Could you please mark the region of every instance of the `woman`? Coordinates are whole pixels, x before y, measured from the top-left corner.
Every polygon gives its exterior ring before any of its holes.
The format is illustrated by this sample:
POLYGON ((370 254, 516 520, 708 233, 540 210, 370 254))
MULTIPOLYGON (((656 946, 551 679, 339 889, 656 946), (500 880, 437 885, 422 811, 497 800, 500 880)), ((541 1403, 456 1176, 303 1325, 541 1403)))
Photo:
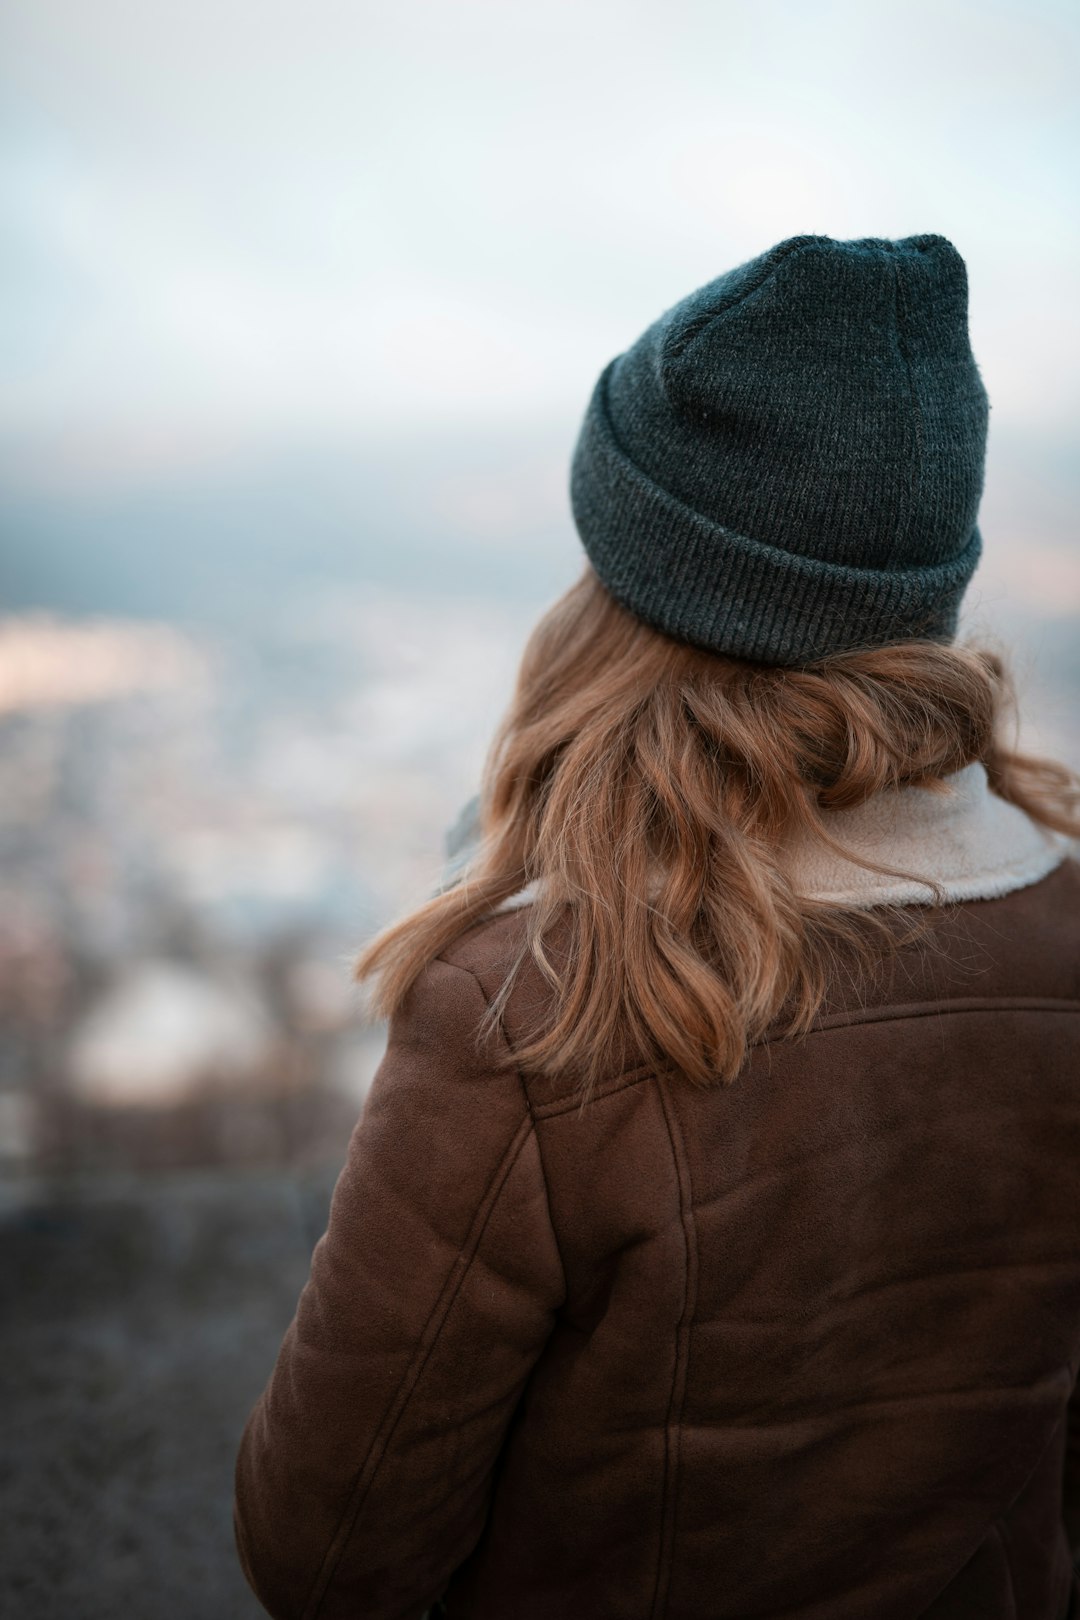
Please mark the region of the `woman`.
POLYGON ((240 1446, 236 1524, 244 1570, 271 1615, 408 1620, 431 1607, 462 1620, 763 1616, 1063 1620, 1079 1589, 1071 1564, 1080 1531, 1080 869, 1067 850, 1080 825, 1078 782, 1065 768, 1019 756, 1004 739, 1008 681, 999 657, 953 644, 959 602, 977 562, 988 403, 968 342, 966 267, 948 240, 925 235, 900 241, 795 237, 722 276, 662 316, 598 381, 573 461, 572 507, 590 565, 535 629, 481 786, 479 841, 450 886, 367 946, 357 975, 375 974, 390 1033, 297 1313, 240 1446))

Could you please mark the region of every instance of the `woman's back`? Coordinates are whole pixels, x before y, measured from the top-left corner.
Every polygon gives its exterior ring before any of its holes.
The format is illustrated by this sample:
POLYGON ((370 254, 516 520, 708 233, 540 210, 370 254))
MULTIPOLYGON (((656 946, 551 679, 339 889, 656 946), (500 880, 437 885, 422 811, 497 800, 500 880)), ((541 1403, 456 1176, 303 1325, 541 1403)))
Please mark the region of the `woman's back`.
MULTIPOLYGON (((492 1515, 476 1550, 449 1590, 449 1616, 665 1615, 682 1620, 764 1615, 1025 1617, 1063 1620, 1073 1576, 1061 1509, 1068 1404, 1073 1396, 1072 1502, 1080 1503, 1080 1197, 1080 866, 1069 860, 1032 887, 940 913, 930 951, 903 961, 870 1001, 838 992, 806 1042, 761 1044, 737 1085, 704 1090, 659 1077, 647 1066, 611 1076, 582 1110, 556 1087, 524 1082, 542 1173, 530 1219, 544 1222, 541 1185, 564 1278, 565 1301, 510 1431, 492 1515)), ((475 930, 445 956, 492 995, 515 948, 513 916, 475 930)), ((543 994, 534 977, 510 1002, 504 1023, 511 1045, 543 994)), ((475 1287, 482 1297, 487 1272, 481 1245, 475 1287)))
MULTIPOLYGON (((408 1615, 442 1589, 450 1620, 550 1620, 557 1615, 713 1620, 758 1615, 1064 1620, 1073 1580, 1065 1519, 1080 1531, 1080 1199, 1080 865, 1068 858, 1033 885, 936 910, 917 950, 903 950, 873 989, 837 986, 805 1041, 763 1041, 734 1086, 697 1088, 644 1062, 613 1068, 582 1107, 574 1090, 485 1060, 475 1048, 481 1018, 521 947, 526 912, 518 907, 467 932, 424 972, 395 1022, 303 1301, 240 1461, 241 1548, 273 1614, 408 1615), (358 1375, 364 1398, 350 1410, 343 1398, 358 1375)), ((505 1006, 498 1044, 522 1042, 551 993, 536 967, 527 967, 505 1006)))

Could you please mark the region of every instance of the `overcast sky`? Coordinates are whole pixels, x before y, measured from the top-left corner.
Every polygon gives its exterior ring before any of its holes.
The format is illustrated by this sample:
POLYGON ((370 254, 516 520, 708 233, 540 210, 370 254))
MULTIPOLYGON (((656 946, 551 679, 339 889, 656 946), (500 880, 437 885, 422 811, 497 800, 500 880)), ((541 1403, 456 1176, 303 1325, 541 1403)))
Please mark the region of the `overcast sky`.
POLYGON ((623 0, 304 0, 6 0, 2 49, 3 359, 0 454, 11 478, 124 479, 282 443, 365 440, 441 424, 577 420, 599 366, 688 290, 788 235, 949 235, 969 262, 972 338, 1001 428, 1067 444, 1078 416, 1080 224, 1076 196, 1080 7, 1041 0, 1012 5, 956 0, 756 0, 756 4, 623 0))

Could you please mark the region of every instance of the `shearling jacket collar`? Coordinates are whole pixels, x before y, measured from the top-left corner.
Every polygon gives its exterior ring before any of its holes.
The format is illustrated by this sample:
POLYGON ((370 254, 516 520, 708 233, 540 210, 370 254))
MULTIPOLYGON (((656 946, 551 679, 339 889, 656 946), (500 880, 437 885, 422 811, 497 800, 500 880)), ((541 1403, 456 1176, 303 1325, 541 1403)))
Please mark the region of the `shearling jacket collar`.
MULTIPOLYGON (((947 791, 937 792, 913 787, 883 792, 855 809, 828 813, 827 828, 836 841, 857 856, 889 871, 870 871, 804 838, 791 848, 790 865, 799 894, 859 910, 887 904, 904 904, 996 898, 1040 881, 1069 854, 1069 840, 1036 824, 1021 810, 991 793, 985 767, 977 762, 948 779, 947 791)), ((531 884, 503 902, 499 910, 511 910, 535 900, 539 886, 531 884)))

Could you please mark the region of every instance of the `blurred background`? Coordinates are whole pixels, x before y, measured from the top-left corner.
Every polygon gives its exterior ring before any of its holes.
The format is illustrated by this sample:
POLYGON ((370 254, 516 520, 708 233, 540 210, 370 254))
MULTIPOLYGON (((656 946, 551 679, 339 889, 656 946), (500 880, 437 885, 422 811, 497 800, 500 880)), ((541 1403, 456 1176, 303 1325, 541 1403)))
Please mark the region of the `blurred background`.
POLYGON ((1029 742, 1080 765, 1079 306, 1080 13, 1070 0, 837 0, 401 1, 5 0, 0 9, 0 213, 0 1303, 6 1395, 0 1437, 0 1608, 32 1616, 254 1616, 230 1543, 231 1468, 240 1429, 288 1323, 385 1031, 365 1023, 349 964, 361 942, 438 884, 448 828, 475 785, 531 623, 582 569, 566 491, 569 452, 597 372, 659 313, 696 286, 789 235, 948 235, 969 262, 972 341, 992 402, 983 566, 969 595, 965 629, 1012 650, 1029 742))

